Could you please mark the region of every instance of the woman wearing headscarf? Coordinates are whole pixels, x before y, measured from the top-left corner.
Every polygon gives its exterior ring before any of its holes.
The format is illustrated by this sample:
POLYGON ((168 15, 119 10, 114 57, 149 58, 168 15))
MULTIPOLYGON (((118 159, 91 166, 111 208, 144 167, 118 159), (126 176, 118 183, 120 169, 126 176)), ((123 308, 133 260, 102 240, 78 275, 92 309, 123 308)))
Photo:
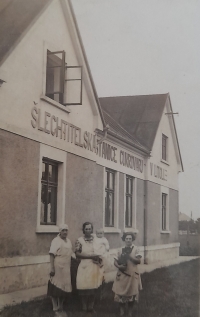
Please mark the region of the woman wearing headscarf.
POLYGON ((96 291, 101 286, 103 277, 102 270, 99 264, 100 262, 100 258, 98 254, 95 254, 95 249, 96 237, 92 235, 93 231, 93 225, 89 222, 85 222, 82 228, 84 236, 79 238, 76 242, 76 257, 81 259, 78 269, 77 276, 77 288, 82 301, 82 307, 83 311, 93 311, 96 291))
POLYGON ((68 232, 68 224, 63 224, 59 226, 59 233, 56 238, 52 239, 50 250, 49 252, 50 256, 50 279, 48 285, 48 290, 47 295, 51 297, 54 311, 63 311, 63 303, 66 295, 72 291, 71 280, 70 266, 71 262, 72 250, 72 246, 71 241, 67 238, 68 232))
POLYGON ((125 232, 122 237, 122 239, 125 243, 125 247, 121 248, 118 253, 117 260, 116 258, 114 264, 118 269, 118 271, 112 289, 115 294, 114 300, 119 303, 120 307, 120 316, 125 316, 125 307, 127 303, 128 309, 128 316, 131 317, 133 308, 134 302, 139 293, 142 288, 140 276, 138 266, 141 262, 141 255, 138 248, 132 243, 135 239, 135 234, 132 232, 125 232))

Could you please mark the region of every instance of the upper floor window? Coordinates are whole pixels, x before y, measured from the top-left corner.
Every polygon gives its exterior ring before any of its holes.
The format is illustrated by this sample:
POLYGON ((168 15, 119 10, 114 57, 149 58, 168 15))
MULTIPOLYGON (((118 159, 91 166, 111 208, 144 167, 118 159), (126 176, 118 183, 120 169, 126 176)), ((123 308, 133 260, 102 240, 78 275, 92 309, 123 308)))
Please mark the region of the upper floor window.
POLYGON ((56 225, 57 219, 57 202, 58 180, 58 163, 54 161, 50 160, 46 158, 43 158, 42 167, 41 189, 41 207, 40 220, 40 224, 45 225, 56 225))
POLYGON ((82 66, 70 66, 66 64, 65 57, 65 52, 63 51, 52 52, 48 50, 47 51, 46 76, 46 96, 52 99, 65 106, 70 105, 82 105, 82 66))
POLYGON ((115 192, 115 171, 114 171, 110 169, 106 169, 106 177, 105 196, 105 226, 108 227, 114 227, 114 210, 115 192))
POLYGON ((126 199, 125 206, 125 227, 132 227, 133 205, 133 177, 126 175, 126 184, 125 201, 126 199))
POLYGON ((166 135, 162 134, 162 159, 166 161, 167 161, 167 143, 168 137, 166 135))
POLYGON ((167 195, 166 193, 162 193, 162 229, 163 231, 167 230, 167 195))

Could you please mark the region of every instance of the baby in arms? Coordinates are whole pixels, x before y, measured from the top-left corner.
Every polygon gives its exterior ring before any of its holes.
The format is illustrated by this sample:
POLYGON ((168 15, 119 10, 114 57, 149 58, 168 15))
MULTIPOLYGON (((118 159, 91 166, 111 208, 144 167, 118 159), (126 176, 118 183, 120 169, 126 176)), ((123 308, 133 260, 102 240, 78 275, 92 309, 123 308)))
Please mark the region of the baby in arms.
POLYGON ((100 256, 99 261, 99 266, 102 267, 103 265, 103 261, 106 256, 108 251, 109 251, 109 245, 108 240, 104 237, 104 233, 103 229, 100 229, 96 230, 96 238, 94 248, 94 252, 98 255, 100 256))

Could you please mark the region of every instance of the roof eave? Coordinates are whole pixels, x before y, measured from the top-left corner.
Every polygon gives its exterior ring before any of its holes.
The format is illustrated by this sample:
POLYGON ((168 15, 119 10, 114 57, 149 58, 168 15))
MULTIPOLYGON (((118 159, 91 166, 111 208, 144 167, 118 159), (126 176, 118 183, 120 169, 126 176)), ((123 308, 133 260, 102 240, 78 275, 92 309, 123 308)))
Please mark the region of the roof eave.
MULTIPOLYGON (((145 149, 141 146, 137 145, 123 137, 118 135, 118 134, 112 131, 108 130, 108 135, 112 136, 113 137, 117 140, 119 140, 130 146, 135 149, 139 150, 141 152, 146 156, 150 156, 151 151, 147 149, 145 149)), ((98 129, 96 129, 97 133, 100 133, 102 136, 102 131, 98 129)))

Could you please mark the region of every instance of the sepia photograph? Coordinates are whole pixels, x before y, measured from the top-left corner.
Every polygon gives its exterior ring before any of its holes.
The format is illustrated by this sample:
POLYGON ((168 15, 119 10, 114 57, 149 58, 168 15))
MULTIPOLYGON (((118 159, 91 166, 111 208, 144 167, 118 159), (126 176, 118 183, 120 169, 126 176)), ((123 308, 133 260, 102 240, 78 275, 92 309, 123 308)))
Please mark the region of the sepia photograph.
POLYGON ((200 317, 200 144, 199 140, 200 130, 200 42, 199 38, 200 22, 200 0, 0 0, 0 220, 0 317, 200 317))

